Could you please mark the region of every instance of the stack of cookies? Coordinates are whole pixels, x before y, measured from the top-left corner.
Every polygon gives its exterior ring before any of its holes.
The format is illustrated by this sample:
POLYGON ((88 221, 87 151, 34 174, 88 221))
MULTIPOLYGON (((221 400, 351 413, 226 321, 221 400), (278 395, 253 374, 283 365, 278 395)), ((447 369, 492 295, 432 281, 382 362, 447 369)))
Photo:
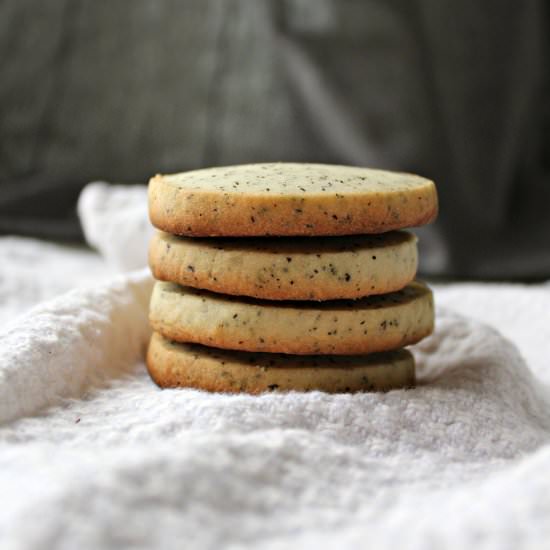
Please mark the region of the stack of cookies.
POLYGON ((413 386, 415 378, 414 359, 404 347, 419 341, 433 331, 434 315, 432 293, 424 284, 414 281, 418 261, 415 235, 398 230, 431 222, 437 214, 437 197, 434 183, 419 176, 353 167, 314 164, 276 163, 214 168, 152 178, 149 187, 149 210, 152 223, 159 231, 150 244, 149 264, 157 281, 151 298, 150 321, 154 330, 147 356, 148 372, 160 387, 192 387, 212 391, 257 393, 276 390, 344 392, 379 390, 413 386))

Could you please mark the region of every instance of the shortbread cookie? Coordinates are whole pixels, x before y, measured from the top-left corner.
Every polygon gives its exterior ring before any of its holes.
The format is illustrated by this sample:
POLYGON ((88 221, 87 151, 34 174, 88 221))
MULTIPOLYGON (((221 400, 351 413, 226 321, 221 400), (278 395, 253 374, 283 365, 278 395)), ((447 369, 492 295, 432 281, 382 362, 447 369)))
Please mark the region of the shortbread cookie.
POLYGON ((369 297, 354 301, 306 302, 272 302, 227 296, 165 282, 156 282, 151 300, 150 317, 152 328, 172 340, 197 343, 227 349, 298 354, 363 354, 393 349, 417 342, 432 332, 434 320, 432 293, 424 284, 413 282, 402 290, 389 294, 369 297))
POLYGON ((432 181, 415 175, 347 166, 291 163, 273 163, 211 168, 170 175, 157 175, 149 182, 149 214, 154 226, 169 233, 190 236, 295 236, 347 235, 386 232, 390 230, 422 225, 430 222, 436 217, 438 208, 436 190, 432 181))
POLYGON ((415 278, 417 266, 416 236, 405 232, 392 232, 381 235, 365 235, 352 237, 294 238, 192 238, 178 237, 158 232, 152 240, 149 251, 149 261, 153 274, 157 279, 231 295, 240 295, 273 300, 310 300, 353 299, 369 295, 388 293, 402 288, 415 278))
POLYGON ((258 393, 270 391, 306 391, 317 390, 331 393, 386 390, 413 386, 415 382, 414 360, 410 352, 403 349, 375 354, 359 356, 298 356, 260 353, 256 354, 244 352, 221 350, 193 344, 175 343, 165 339, 159 333, 154 333, 147 353, 147 366, 152 379, 161 387, 191 387, 209 391, 258 393))

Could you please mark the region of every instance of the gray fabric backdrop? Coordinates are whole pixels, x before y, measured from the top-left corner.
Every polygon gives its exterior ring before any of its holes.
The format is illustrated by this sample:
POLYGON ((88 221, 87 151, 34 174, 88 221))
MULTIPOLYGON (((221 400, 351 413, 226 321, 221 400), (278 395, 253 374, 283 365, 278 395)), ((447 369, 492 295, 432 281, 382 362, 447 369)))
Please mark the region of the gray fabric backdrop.
POLYGON ((425 273, 485 277, 533 277, 550 275, 550 170, 548 18, 543 0, 465 0, 461 2, 442 0, 116 0, 110 3, 87 0, 2 0, 0 4, 0 231, 76 240, 80 235, 73 208, 80 188, 93 178, 121 182, 145 181, 154 173, 242 162, 282 160, 337 162, 414 171, 437 180, 442 212, 436 227, 422 231, 425 273))

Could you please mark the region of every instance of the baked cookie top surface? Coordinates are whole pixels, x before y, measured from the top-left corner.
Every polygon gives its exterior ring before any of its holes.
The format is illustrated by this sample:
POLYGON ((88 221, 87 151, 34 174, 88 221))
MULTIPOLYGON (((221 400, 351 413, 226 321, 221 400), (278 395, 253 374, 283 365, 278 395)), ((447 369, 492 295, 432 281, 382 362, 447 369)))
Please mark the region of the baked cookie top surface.
POLYGON ((149 205, 151 221, 157 227, 171 233, 194 236, 341 235, 364 233, 376 233, 428 223, 437 216, 437 195, 434 183, 430 180, 416 175, 350 166, 297 163, 269 163, 210 168, 169 175, 157 175, 151 179, 149 189, 149 205))
POLYGON ((340 165, 297 163, 263 163, 201 169, 177 174, 160 176, 166 183, 181 188, 201 192, 210 191, 242 195, 297 196, 314 195, 331 196, 337 193, 359 195, 396 192, 405 192, 433 185, 431 181, 417 175, 366 168, 340 165))

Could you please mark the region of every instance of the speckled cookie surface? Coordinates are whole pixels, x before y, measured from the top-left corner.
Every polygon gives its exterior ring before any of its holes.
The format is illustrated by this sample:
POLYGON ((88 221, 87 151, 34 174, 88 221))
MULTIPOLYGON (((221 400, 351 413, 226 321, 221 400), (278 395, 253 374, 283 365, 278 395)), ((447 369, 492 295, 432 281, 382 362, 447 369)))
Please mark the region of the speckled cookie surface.
POLYGON ((232 297, 164 282, 157 282, 153 291, 150 308, 150 320, 152 328, 171 340, 196 343, 227 349, 297 354, 340 354, 345 355, 362 354, 395 349, 418 341, 432 332, 434 320, 433 299, 431 291, 423 284, 414 282, 397 292, 355 300, 345 300, 322 302, 271 302, 239 297, 232 297))
POLYGON ((292 163, 270 163, 211 168, 170 175, 157 175, 149 182, 149 211, 151 222, 158 228, 169 233, 190 236, 293 236, 348 235, 383 232, 426 224, 436 217, 438 207, 436 189, 432 181, 415 175, 347 166, 292 163))
POLYGON ((416 236, 406 232, 392 232, 381 235, 366 235, 350 237, 287 238, 184 238, 158 232, 152 239, 149 250, 149 261, 154 278, 225 294, 238 295, 274 300, 314 300, 353 299, 369 295, 386 293, 401 289, 414 279, 417 267, 416 236))
POLYGON ((410 352, 402 349, 383 353, 360 356, 297 356, 221 350, 193 344, 177 343, 164 339, 159 333, 154 333, 148 349, 147 364, 151 377, 160 387, 191 387, 210 391, 260 393, 270 391, 306 391, 317 390, 334 393, 365 391, 382 391, 413 386, 415 382, 414 360, 410 352))

